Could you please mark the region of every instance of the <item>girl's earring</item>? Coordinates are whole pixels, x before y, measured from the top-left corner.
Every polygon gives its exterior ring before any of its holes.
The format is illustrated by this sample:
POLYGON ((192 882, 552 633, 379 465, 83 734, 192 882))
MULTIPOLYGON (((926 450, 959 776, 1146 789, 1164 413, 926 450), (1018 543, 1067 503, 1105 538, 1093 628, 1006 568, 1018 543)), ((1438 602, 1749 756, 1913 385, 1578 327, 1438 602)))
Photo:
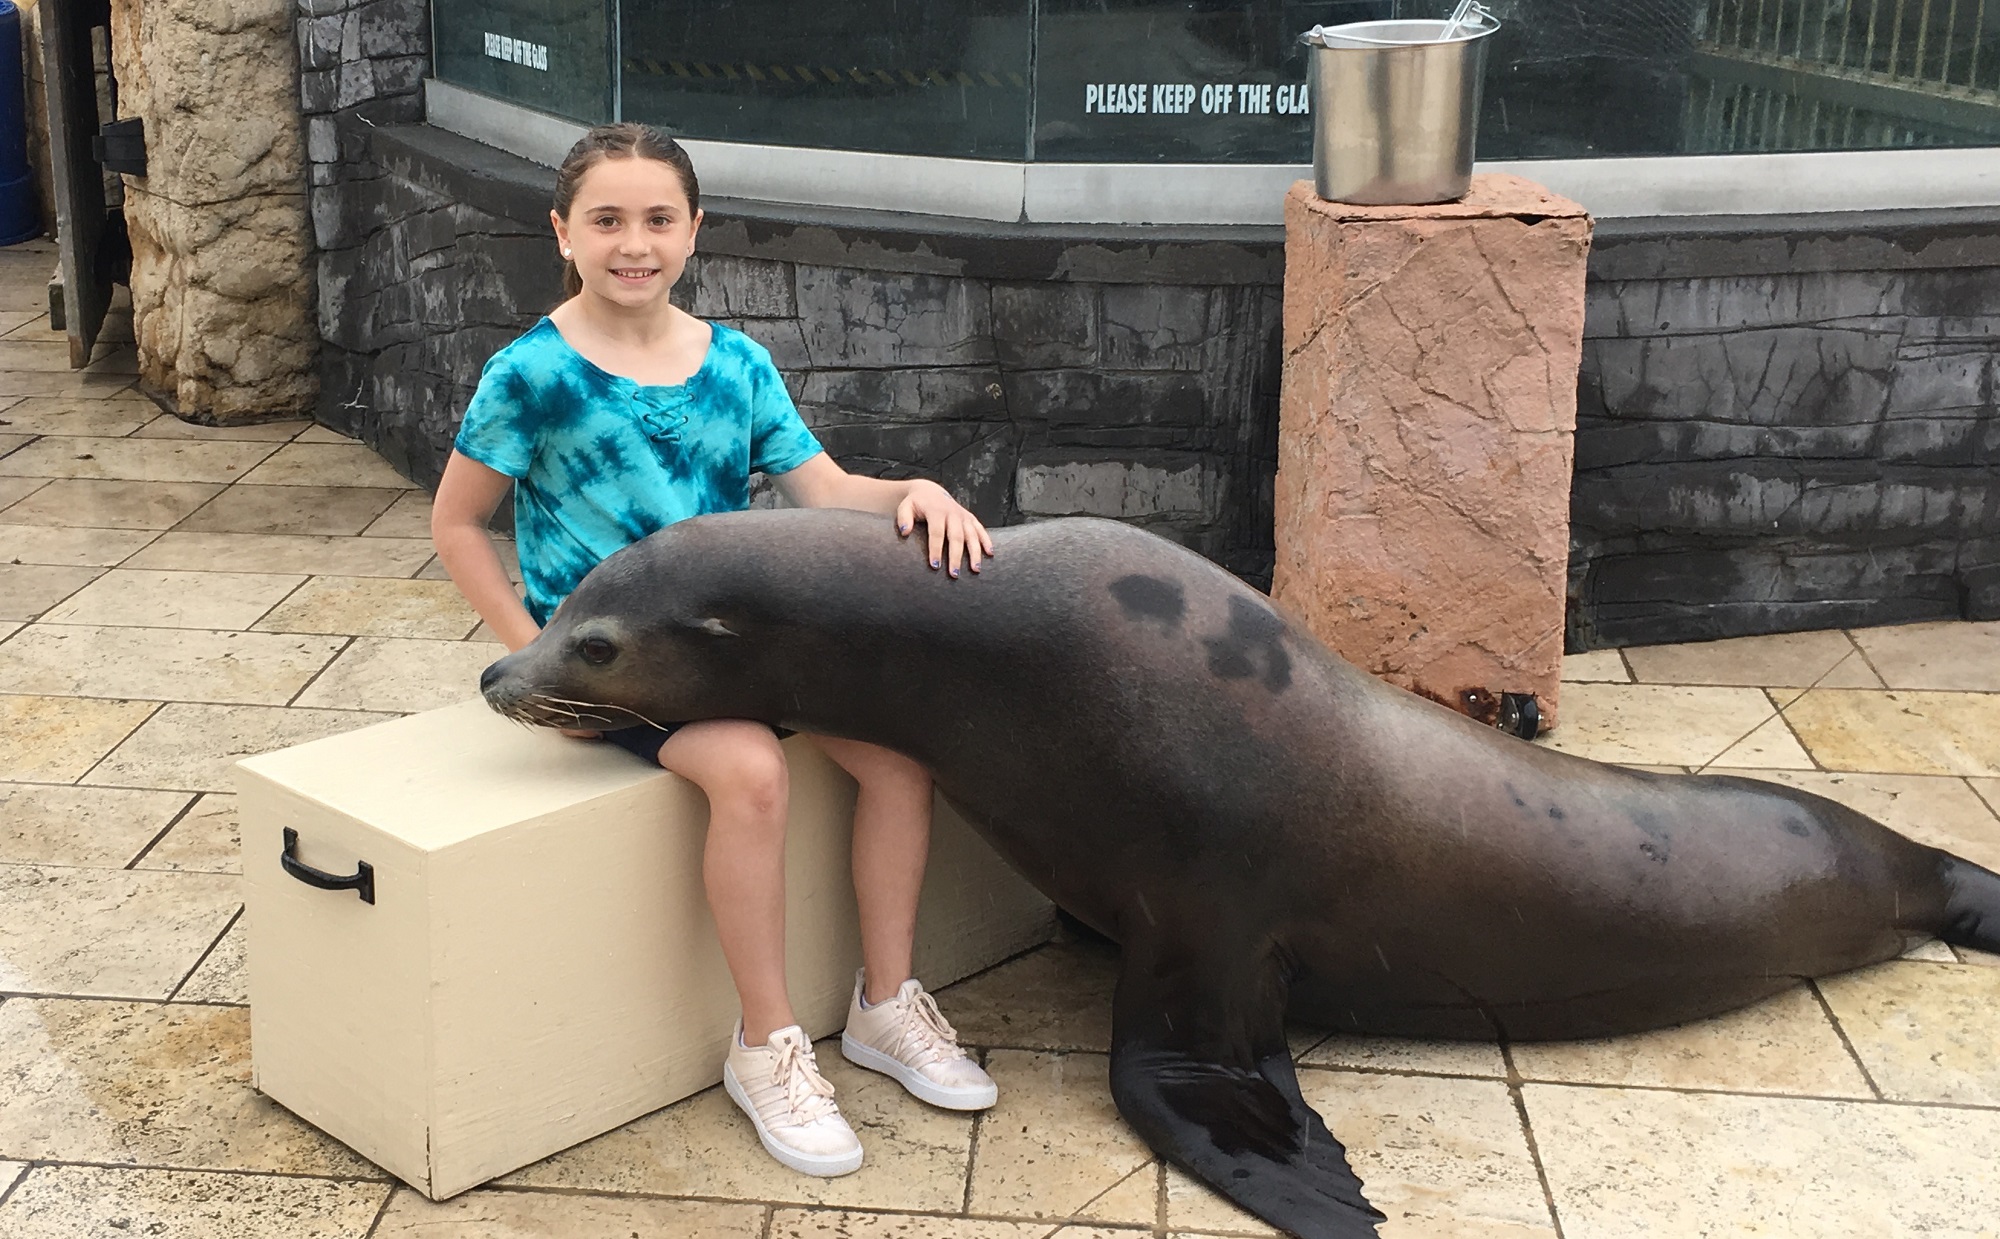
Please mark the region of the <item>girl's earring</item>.
POLYGON ((560 253, 565 259, 569 259, 571 256, 571 250, 567 248, 563 248, 560 253))

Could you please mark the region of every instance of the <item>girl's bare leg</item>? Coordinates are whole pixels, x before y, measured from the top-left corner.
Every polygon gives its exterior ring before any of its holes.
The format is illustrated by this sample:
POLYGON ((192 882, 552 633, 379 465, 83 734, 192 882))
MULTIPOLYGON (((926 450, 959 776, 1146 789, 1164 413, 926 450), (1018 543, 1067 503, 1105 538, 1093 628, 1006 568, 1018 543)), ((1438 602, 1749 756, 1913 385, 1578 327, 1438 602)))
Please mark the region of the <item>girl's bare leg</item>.
POLYGON ((910 974, 917 910, 927 859, 932 810, 932 783, 929 772, 912 760, 890 750, 856 741, 815 736, 814 741, 859 783, 853 830, 852 871, 858 903, 867 1001, 874 1004, 893 996, 910 974))
POLYGON ((713 720, 687 724, 666 741, 659 752, 659 764, 699 785, 710 801, 710 818, 704 853, 703 884, 742 1009, 745 1043, 763 1046, 772 1032, 796 1023, 785 986, 785 833, 789 791, 787 765, 774 733, 762 724, 738 720, 713 720))

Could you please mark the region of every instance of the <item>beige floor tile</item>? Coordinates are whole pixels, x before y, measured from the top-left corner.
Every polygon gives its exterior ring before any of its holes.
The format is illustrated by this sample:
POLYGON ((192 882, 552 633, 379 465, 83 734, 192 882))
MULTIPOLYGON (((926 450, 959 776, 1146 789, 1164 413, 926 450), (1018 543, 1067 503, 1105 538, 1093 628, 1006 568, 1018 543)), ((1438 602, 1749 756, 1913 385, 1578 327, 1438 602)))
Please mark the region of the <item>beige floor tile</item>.
POLYGON ((2000 694, 1820 689, 1809 692, 1785 710, 1793 729, 1820 765, 1830 770, 1939 775, 2000 776, 2000 694))
POLYGON ((135 377, 128 374, 84 374, 72 371, 39 372, 35 371, 0 371, 0 396, 48 396, 82 398, 114 398, 129 394, 135 377))
POLYGON ((1157 1217, 1163 1188, 1162 1176, 1167 1170, 1159 1161, 1151 1161, 1077 1210, 1075 1216, 1084 1221, 1125 1222, 1130 1219, 1157 1217))
POLYGON ((1940 940, 1933 939, 1908 947, 1898 958, 1902 960, 1935 963, 1958 963, 1958 959, 1952 947, 1940 940))
POLYGON ((258 630, 433 639, 459 642, 481 621, 454 586, 447 582, 382 578, 316 577, 255 625, 258 630))
POLYGON ((1166 1172, 1167 1228, 1174 1232, 1227 1232, 1233 1235, 1279 1236, 1284 1233, 1258 1219, 1204 1184, 1174 1167, 1167 1167, 1166 1172))
POLYGON ((341 637, 70 625, 35 624, 0 646, 0 692, 243 704, 285 704, 330 660, 343 644, 341 637))
POLYGON ((389 489, 321 486, 254 485, 246 481, 230 487, 177 527, 179 532, 250 533, 289 535, 357 535, 394 502, 400 492, 389 489))
POLYGON ((1557 750, 1602 761, 1670 765, 1700 765, 1715 758, 1771 718, 1775 711, 1763 692, 1749 688, 1582 683, 1563 687, 1563 724, 1546 739, 1537 741, 1557 750))
POLYGON ((31 310, 0 312, 0 336, 4 336, 8 333, 44 318, 46 314, 31 310))
POLYGON ((97 355, 84 369, 85 374, 123 375, 136 377, 139 373, 139 365, 136 347, 130 343, 118 342, 118 346, 108 349, 104 347, 105 341, 100 341, 96 351, 97 355))
POLYGON ((0 622, 0 641, 4 641, 8 637, 25 626, 25 621, 5 620, 0 622))
MULTIPOLYGON (((1150 1152, 1116 1113, 1109 1090, 1107 1057, 1097 1054, 1055 1054, 996 1049, 988 1055, 987 1069, 999 1086, 999 1102, 983 1118, 969 1198, 972 1212, 1024 1217, 1068 1218, 1153 1159, 1150 1152)), ((1152 1223, 1153 1212, 1138 1216, 1095 1220, 1152 1223)))
POLYGON ((1973 623, 1952 621, 1855 630, 1853 636, 1890 688, 2000 692, 2000 622, 1973 623))
POLYGON ((1813 762, 1782 716, 1774 716, 1716 757, 1713 764, 1742 768, 1773 770, 1812 770, 1813 762))
POLYGON ((431 496, 420 490, 401 491, 395 502, 362 532, 367 536, 385 536, 429 539, 430 535, 431 496))
POLYGON ((2000 1113, 1788 1098, 1531 1085, 1524 1089, 1529 1116, 1566 1234, 1593 1239, 1656 1239, 1663 1236, 1782 1236, 1786 1239, 1854 1239, 1858 1236, 1972 1236, 1992 1233, 1988 1220, 2000 1216, 2000 1178, 1980 1151, 2000 1146, 2000 1113))
POLYGON ((244 480, 256 485, 280 485, 370 487, 400 489, 413 488, 415 484, 403 478, 371 448, 357 443, 328 444, 306 441, 295 441, 281 448, 244 480))
POLYGON ((24 322, 10 328, 5 332, 6 338, 15 340, 36 339, 67 340, 66 333, 50 330, 47 310, 8 312, 10 321, 18 313, 27 313, 31 316, 24 322))
POLYGON ((75 567, 108 567, 123 562, 159 535, 152 530, 76 528, 71 527, 0 523, 0 562, 19 564, 39 564, 75 567))
POLYGON ((125 1170, 78 1166, 39 1166, 0 1212, 0 1239, 106 1239, 125 1236, 170 1239, 363 1239, 390 1189, 387 1184, 290 1177, 151 1170, 125 1170))
POLYGON ((119 744, 88 776, 92 785, 185 789, 190 791, 233 792, 236 784, 229 768, 241 757, 268 752, 388 720, 394 714, 287 707, 171 702, 119 744))
POLYGON ((213 943, 241 902, 236 878, 224 875, 0 865, 0 990, 66 995, 164 999, 213 943))
POLYGON ((841 1057, 837 1041, 819 1043, 815 1055, 825 1077, 836 1086, 841 1111, 866 1140, 866 1158, 860 1171, 831 1180, 793 1174, 760 1151, 754 1129, 718 1086, 499 1180, 500 1184, 871 1208, 960 1211, 971 1139, 972 1117, 923 1106, 888 1078, 852 1067, 841 1057))
POLYGON ((0 863, 121 868, 130 862, 191 802, 187 793, 102 788, 0 783, 0 863))
POLYGON ((1545 1081, 1868 1098, 1874 1096, 1810 989, 1801 985, 1755 1006, 1694 1023, 1633 1036, 1587 1041, 1515 1044, 1514 1061, 1523 1078, 1545 1081))
POLYGON ((133 433, 161 416, 159 408, 143 398, 98 399, 76 399, 53 397, 27 397, 0 411, 0 430, 10 433, 67 436, 120 437, 133 433))
POLYGON ((8 479, 39 483, 35 494, 0 512, 0 522, 29 525, 61 525, 119 529, 167 530, 222 491, 221 484, 84 479, 8 479))
MULTIPOLYGON (((466 640, 472 642, 502 645, 504 654, 504 644, 498 636, 489 626, 482 622, 466 640)), ((501 655, 495 654, 496 659, 501 655)))
POLYGON ((1842 1028, 1884 1095, 1895 1100, 2000 1106, 2000 970, 1959 965, 1940 966, 1898 961, 1822 980, 1819 985, 1842 1028))
POLYGON ((1379 1232, 1386 1239, 1554 1239, 1554 1230, 1515 1106, 1503 1082, 1364 1074, 1312 1070, 1300 1072, 1303 1096, 1322 1114, 1334 1136, 1342 1142, 1371 1202, 1389 1216, 1379 1232))
POLYGON ((19 434, 0 433, 0 459, 33 442, 34 436, 19 434))
POLYGON ((1039 1050, 1084 1050, 1108 1053, 1110 1042, 1110 1004, 1118 966, 1118 951, 1107 943, 1053 943, 939 992, 936 999, 965 1044, 1039 1050))
POLYGON ((27 1163, 0 1161, 0 1197, 4 1197, 11 1188, 16 1184, 29 1168, 27 1163))
POLYGON ((104 571, 98 568, 0 563, 0 619, 32 620, 97 578, 104 571))
POLYGON ((255 1091, 250 1084, 249 1016, 241 1007, 36 999, 0 1004, 0 1150, 23 1158, 67 1161, 126 1162, 183 1169, 239 1170, 381 1178, 380 1170, 255 1091))
POLYGON ((1632 677, 1617 649, 1609 649, 1576 654, 1566 654, 1562 657, 1561 678, 1564 682, 1630 682, 1632 677))
POLYGON ((274 450, 271 444, 235 442, 188 442, 126 438, 46 436, 0 459, 0 475, 180 482, 234 483, 274 450))
POLYGON ((2000 968, 2000 954, 1979 951, 1966 947, 1954 947, 1953 952, 1960 962, 1968 966, 1992 968, 2000 968))
POLYGON ((1505 1061, 1497 1044, 1473 1042, 1433 1041, 1336 1035, 1322 1041, 1298 1060, 1302 1065, 1327 1068, 1343 1067, 1379 1071, 1504 1078, 1506 1074, 1505 1061))
POLYGON ((245 965, 245 929, 240 919, 222 938, 173 997, 176 1002, 202 1002, 247 1005, 249 1001, 245 965))
MULTIPOLYGON (((1727 639, 1696 643, 1627 648, 1625 654, 1636 680, 1643 683, 1752 686, 1812 686, 1851 656, 1855 649, 1842 631, 1829 630, 1727 639)), ((1871 676, 1867 686, 1875 686, 1871 676)))
POLYGON ((240 835, 235 794, 210 792, 202 795, 195 803, 135 865, 136 869, 171 870, 222 873, 241 872, 240 835))
POLYGON ((2000 814, 2000 778, 1971 778, 1966 781, 1996 814, 2000 814))
POLYGON ((136 568, 291 573, 314 575, 409 577, 433 554, 428 540, 329 536, 183 532, 171 530, 123 566, 136 568))
POLYGON ((54 372, 65 373, 71 371, 69 350, 66 342, 50 341, 12 341, 0 340, 0 370, 54 372))
POLYGON ((297 575, 113 569, 44 614, 44 622, 139 627, 210 629, 243 629, 251 626, 307 579, 297 575))
POLYGON ((51 483, 49 479, 26 477, 0 477, 0 511, 8 508, 26 498, 51 483))
POLYGON ((135 433, 135 437, 198 440, 232 440, 276 443, 289 441, 310 423, 298 420, 288 420, 224 426, 206 426, 187 422, 176 416, 166 415, 157 418, 135 433))
POLYGON ((1948 850, 1991 868, 2000 868, 2000 819, 1959 777, 1937 776, 1754 770, 1730 770, 1717 766, 1707 772, 1713 775, 1731 774, 1764 779, 1836 800, 1919 842, 1948 850))
POLYGON ((782 1209, 775 1212, 768 1239, 1135 1239, 1150 1232, 1082 1225, 1061 1226, 1052 1230, 1048 1222, 1022 1222, 940 1216, 836 1211, 782 1209))
POLYGON ((757 1205, 619 1198, 612 1196, 476 1190, 439 1205, 406 1188, 399 1190, 373 1234, 373 1239, 688 1239, 764 1239, 764 1210, 757 1205))
MULTIPOLYGON (((33 782, 69 783, 79 778, 134 731, 159 705, 153 701, 104 700, 56 696, 0 694, 0 779, 33 782)), ((0 646, 0 659, 4 659, 15 642, 33 632, 32 627, 0 646)))
POLYGON ((479 676, 493 660, 492 648, 480 643, 363 637, 356 639, 297 700, 299 706, 357 710, 415 712, 441 707, 479 696, 479 676))
POLYGON ((297 437, 296 441, 303 443, 354 445, 358 443, 357 439, 341 434, 325 426, 315 423, 305 428, 297 437))

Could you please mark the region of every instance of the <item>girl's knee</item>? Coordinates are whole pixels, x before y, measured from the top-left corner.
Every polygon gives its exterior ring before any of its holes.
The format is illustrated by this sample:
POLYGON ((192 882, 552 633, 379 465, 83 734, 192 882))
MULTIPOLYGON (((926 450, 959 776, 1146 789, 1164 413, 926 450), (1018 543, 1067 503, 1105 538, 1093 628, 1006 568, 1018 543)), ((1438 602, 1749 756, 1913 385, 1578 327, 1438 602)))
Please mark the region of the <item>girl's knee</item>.
POLYGON ((661 751, 662 764, 695 782, 710 799, 712 819, 774 821, 782 825, 789 796, 788 766, 782 749, 770 730, 757 724, 713 724, 697 743, 661 751))
POLYGON ((851 771, 862 789, 876 794, 906 799, 921 799, 927 802, 932 792, 932 778, 927 768, 907 757, 891 750, 872 747, 851 771))

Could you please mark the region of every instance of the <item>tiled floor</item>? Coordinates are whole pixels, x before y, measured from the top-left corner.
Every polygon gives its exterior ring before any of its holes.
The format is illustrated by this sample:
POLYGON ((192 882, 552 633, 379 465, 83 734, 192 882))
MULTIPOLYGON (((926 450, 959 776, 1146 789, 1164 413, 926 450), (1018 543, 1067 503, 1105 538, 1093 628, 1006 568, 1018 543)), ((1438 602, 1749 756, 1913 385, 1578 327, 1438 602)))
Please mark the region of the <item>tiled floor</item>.
MULTIPOLYGON (((1001 1106, 978 1120, 931 1110, 821 1054, 872 1159, 856 1176, 824 1182, 787 1174, 756 1152, 746 1125, 716 1090, 696 1097, 441 1206, 429 1203, 250 1089, 230 759, 463 698, 496 648, 436 571, 426 537, 426 500, 361 447, 301 423, 216 431, 181 425, 130 392, 130 352, 111 346, 90 375, 51 372, 26 281, 46 275, 46 256, 0 258, 0 393, 59 388, 61 395, 0 395, 0 883, 0 1239, 119 1236, 428 1239, 688 1237, 1025 1239, 1270 1233, 1150 1156, 1113 1114, 1105 1083, 1111 955, 1091 944, 1053 944, 950 989, 942 1003, 1002 1085, 1001 1106)), ((1753 1009, 1695 1026, 1603 1043, 1511 1046, 1296 1037, 1305 1084, 1405 1239, 1666 1236, 1970 1236, 2000 1232, 2000 961, 1930 944, 1909 959, 1794 991, 1753 1009)), ((1570 660, 1556 747, 1610 760, 1685 770, 1746 770, 1845 800, 1911 834, 2000 867, 2000 625, 1937 624, 1589 654, 1570 660)))

